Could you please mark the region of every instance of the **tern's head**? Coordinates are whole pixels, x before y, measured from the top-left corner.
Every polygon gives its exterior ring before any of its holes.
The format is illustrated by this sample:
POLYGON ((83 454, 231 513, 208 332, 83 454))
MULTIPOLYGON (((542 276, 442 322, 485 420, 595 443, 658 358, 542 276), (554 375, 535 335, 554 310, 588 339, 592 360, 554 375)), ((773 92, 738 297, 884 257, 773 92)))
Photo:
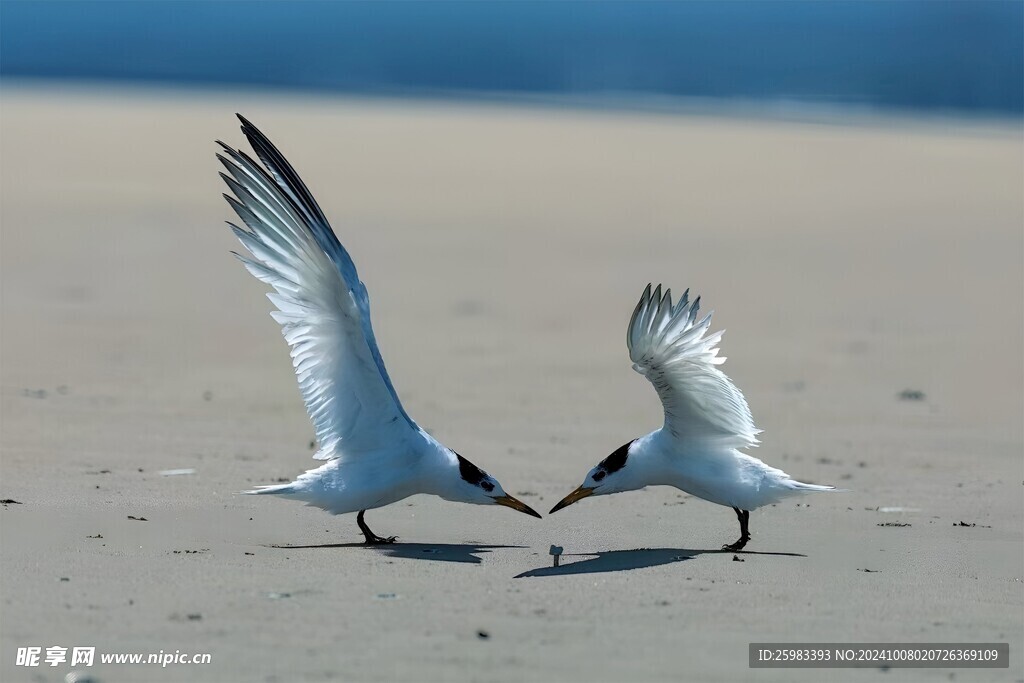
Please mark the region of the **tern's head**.
POLYGON ((542 518, 539 514, 528 506, 505 492, 498 481, 460 455, 456 454, 457 462, 457 480, 454 485, 444 497, 454 501, 485 505, 493 504, 502 505, 535 517, 542 518))
POLYGON ((555 512, 584 498, 594 495, 602 495, 624 491, 640 487, 634 485, 631 476, 626 472, 625 467, 628 461, 630 448, 635 441, 631 441, 614 451, 588 472, 582 485, 570 493, 552 508, 549 514, 555 512))

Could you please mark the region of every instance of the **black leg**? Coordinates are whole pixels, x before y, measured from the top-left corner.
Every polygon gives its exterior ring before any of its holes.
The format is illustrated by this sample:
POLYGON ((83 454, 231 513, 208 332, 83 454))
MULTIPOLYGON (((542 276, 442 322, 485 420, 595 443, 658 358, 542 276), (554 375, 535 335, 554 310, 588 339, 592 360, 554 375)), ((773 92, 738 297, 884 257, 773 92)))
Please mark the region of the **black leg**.
POLYGON ((365 510, 361 510, 357 516, 357 523, 365 538, 365 544, 369 545, 390 544, 396 542, 396 537, 380 537, 373 533, 364 521, 364 516, 365 510))
POLYGON ((723 550, 734 551, 738 551, 742 549, 751 538, 748 528, 749 515, 749 511, 739 509, 734 507, 736 513, 741 526, 741 537, 735 543, 723 546, 723 550))

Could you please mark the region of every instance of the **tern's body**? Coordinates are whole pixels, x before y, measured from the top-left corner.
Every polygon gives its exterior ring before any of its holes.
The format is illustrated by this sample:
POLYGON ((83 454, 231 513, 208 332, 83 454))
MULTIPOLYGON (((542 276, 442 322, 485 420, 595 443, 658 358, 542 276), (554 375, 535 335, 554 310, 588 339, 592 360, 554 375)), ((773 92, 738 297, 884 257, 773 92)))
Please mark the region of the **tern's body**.
POLYGON ((387 372, 373 332, 367 291, 347 250, 341 245, 313 196, 286 159, 262 133, 241 116, 243 132, 263 164, 221 143, 227 157, 218 155, 229 174, 221 174, 234 196, 224 195, 248 230, 230 224, 249 256, 237 255, 252 275, 275 288, 268 296, 278 309, 271 314, 282 327, 308 413, 316 430, 319 449, 314 458, 328 461, 287 484, 262 487, 246 493, 278 495, 305 502, 336 514, 358 511, 357 522, 368 543, 383 543, 395 540, 374 535, 363 520, 364 510, 381 507, 418 493, 432 494, 454 501, 478 504, 499 504, 539 517, 536 512, 504 492, 499 482, 424 432, 404 410, 387 372))
POLYGON ((789 496, 823 488, 795 481, 784 472, 736 449, 716 447, 710 444, 692 443, 674 436, 663 428, 633 441, 629 448, 630 467, 622 470, 621 475, 645 482, 644 486, 667 485, 716 504, 750 511, 777 502, 789 496))
POLYGON ((728 549, 741 549, 749 539, 748 512, 791 496, 835 489, 801 482, 741 451, 758 445, 757 430, 742 392, 716 367, 726 360, 717 356, 721 332, 705 336, 710 326, 710 313, 698 322, 699 299, 689 302, 688 293, 674 306, 668 291, 662 297, 660 285, 652 295, 649 285, 635 309, 627 330, 627 344, 634 369, 649 379, 662 401, 665 416, 664 427, 621 446, 589 472, 583 484, 552 508, 552 513, 588 496, 634 490, 655 485, 669 485, 708 501, 733 508, 741 524, 741 538, 728 549))
POLYGON ((411 438, 379 449, 363 451, 358 458, 335 458, 299 476, 294 482, 281 486, 264 487, 258 492, 284 495, 323 509, 333 514, 341 514, 382 507, 416 494, 424 493, 459 500, 450 496, 446 483, 460 477, 457 456, 424 432, 420 431, 411 438))

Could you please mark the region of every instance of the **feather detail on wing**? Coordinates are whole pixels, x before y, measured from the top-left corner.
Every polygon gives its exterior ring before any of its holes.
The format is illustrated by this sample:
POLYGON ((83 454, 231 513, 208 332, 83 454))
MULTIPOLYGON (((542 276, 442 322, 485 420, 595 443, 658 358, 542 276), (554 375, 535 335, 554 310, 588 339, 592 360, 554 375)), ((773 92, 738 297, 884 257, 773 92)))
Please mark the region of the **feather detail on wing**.
POLYGON ((247 229, 228 223, 251 257, 236 254, 252 275, 275 288, 268 296, 278 309, 272 313, 289 345, 300 389, 320 446, 317 459, 341 458, 346 450, 365 449, 401 430, 419 430, 401 405, 380 356, 371 325, 368 296, 350 256, 339 241, 310 192, 285 158, 259 130, 241 116, 242 130, 266 169, 242 152, 220 143, 227 155, 217 155, 229 174, 220 173, 234 196, 224 195, 247 229))
POLYGON ((688 289, 679 302, 673 306, 670 289, 662 296, 660 284, 653 293, 648 285, 634 311, 627 330, 627 345, 634 369, 649 379, 660 397, 665 413, 665 429, 678 438, 700 440, 732 448, 747 448, 757 445, 760 431, 754 425, 749 408, 741 392, 724 373, 716 367, 726 360, 718 355, 718 345, 724 330, 706 336, 711 323, 711 312, 697 321, 700 298, 690 301, 688 289))

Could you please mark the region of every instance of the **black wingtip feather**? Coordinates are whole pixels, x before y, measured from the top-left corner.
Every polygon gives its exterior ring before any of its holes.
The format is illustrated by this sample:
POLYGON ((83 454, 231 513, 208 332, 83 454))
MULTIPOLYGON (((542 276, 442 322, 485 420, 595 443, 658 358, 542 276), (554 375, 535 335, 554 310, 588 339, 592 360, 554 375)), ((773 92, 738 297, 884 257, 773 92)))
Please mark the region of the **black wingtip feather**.
POLYGON ((696 320, 700 307, 701 296, 699 294, 694 301, 691 307, 689 318, 690 324, 693 324, 696 320))
POLYGON ((286 158, 260 130, 239 113, 235 114, 243 124, 242 130, 259 158, 281 188, 299 211, 308 220, 310 229, 323 249, 333 258, 334 253, 341 249, 341 245, 313 195, 286 158))
POLYGON ((225 221, 228 226, 233 230, 233 232, 245 234, 246 235, 258 239, 258 236, 251 232, 240 227, 236 224, 230 221, 225 221))

